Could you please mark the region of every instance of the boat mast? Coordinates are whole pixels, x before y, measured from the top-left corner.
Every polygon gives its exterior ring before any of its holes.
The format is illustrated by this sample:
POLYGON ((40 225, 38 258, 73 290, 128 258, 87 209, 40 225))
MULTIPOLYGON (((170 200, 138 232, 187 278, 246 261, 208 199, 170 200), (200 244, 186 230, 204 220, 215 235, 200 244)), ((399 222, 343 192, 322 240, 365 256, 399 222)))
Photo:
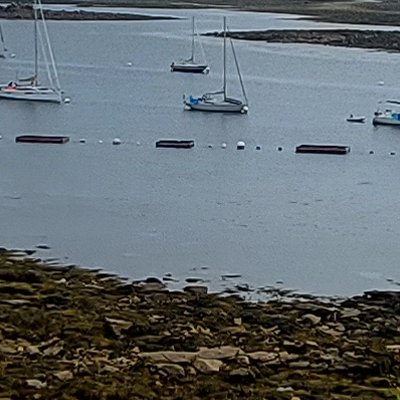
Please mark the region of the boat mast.
POLYGON ((224 34, 224 40, 223 59, 223 86, 224 102, 226 99, 226 17, 223 18, 224 34))
POLYGON ((5 54, 7 50, 5 44, 5 42, 3 32, 1 25, 0 26, 0 32, 1 46, 1 50, 0 57, 5 57, 5 54))
POLYGON ((43 9, 40 0, 36 0, 38 4, 44 33, 45 37, 46 45, 46 49, 45 49, 43 40, 41 40, 42 48, 46 63, 49 80, 51 84, 57 91, 60 95, 61 99, 61 88, 60 84, 57 70, 55 60, 50 41, 46 21, 44 15, 43 9), (47 51, 51 62, 51 71, 49 63, 47 59, 46 53, 47 51), (54 76, 54 81, 53 79, 54 76))
POLYGON ((37 86, 38 68, 38 32, 37 19, 37 15, 36 0, 34 0, 33 6, 34 22, 34 71, 33 84, 37 86))
POLYGON ((194 42, 195 37, 194 24, 194 16, 192 16, 192 51, 190 61, 193 62, 194 60, 194 47, 195 43, 194 42))
POLYGON ((232 40, 230 36, 230 42, 235 63, 236 69, 238 74, 242 92, 243 95, 246 103, 247 106, 248 104, 248 100, 244 86, 244 85, 240 71, 239 66, 239 65, 234 47, 232 40))

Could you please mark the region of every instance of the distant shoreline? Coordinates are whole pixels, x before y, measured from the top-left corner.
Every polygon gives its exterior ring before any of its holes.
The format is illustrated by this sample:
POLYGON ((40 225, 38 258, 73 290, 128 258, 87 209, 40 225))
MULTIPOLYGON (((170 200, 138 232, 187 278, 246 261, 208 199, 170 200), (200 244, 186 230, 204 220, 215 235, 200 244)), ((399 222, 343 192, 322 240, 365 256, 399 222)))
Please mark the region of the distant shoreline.
POLYGON ((336 23, 395 26, 400 25, 400 8, 396 0, 375 1, 357 0, 333 0, 329 1, 321 0, 270 0, 267 2, 263 0, 246 0, 245 2, 236 0, 184 0, 180 1, 172 0, 98 0, 93 1, 87 0, 73 1, 67 0, 53 1, 49 0, 45 4, 68 4, 83 7, 97 6, 102 7, 121 7, 167 9, 221 9, 256 12, 265 12, 302 15, 315 21, 336 23))
MULTIPOLYGON (((43 12, 45 16, 46 20, 61 20, 84 21, 110 21, 133 20, 166 20, 177 19, 176 17, 164 16, 155 16, 138 14, 126 13, 102 12, 97 12, 81 10, 54 10, 44 9, 43 12)), ((14 4, 0 7, 0 18, 3 19, 30 20, 34 19, 32 7, 27 5, 21 6, 17 6, 14 4)))
MULTIPOLYGON (((385 31, 363 30, 337 29, 325 30, 288 30, 247 31, 230 32, 226 35, 235 39, 255 41, 262 41, 280 43, 300 43, 326 45, 342 47, 350 47, 379 50, 394 52, 400 52, 400 31, 385 31)), ((207 36, 222 36, 220 32, 204 34, 207 36)))
MULTIPOLYGON (((79 7, 101 6, 106 7, 136 7, 175 9, 190 8, 194 9, 209 8, 228 8, 232 10, 294 14, 299 15, 304 15, 316 21, 355 24, 393 25, 400 24, 400 13, 392 0, 384 3, 354 2, 350 1, 339 2, 333 1, 329 2, 302 0, 272 0, 267 5, 256 0, 249 0, 244 6, 232 0, 228 0, 220 3, 219 0, 210 3, 202 0, 195 2, 190 1, 179 2, 151 0, 147 2, 143 0, 113 0, 115 1, 90 3, 84 1, 69 4, 79 7)), ((400 32, 396 31, 345 29, 328 29, 288 30, 269 30, 230 32, 230 36, 235 39, 284 43, 301 43, 370 49, 396 52, 400 52, 400 32)), ((172 16, 148 15, 132 13, 98 12, 82 10, 53 10, 45 9, 44 13, 47 20, 98 21, 128 21, 151 20, 170 20, 179 18, 172 16)), ((33 11, 30 5, 19 6, 13 4, 0 6, 0 19, 33 19, 33 11)), ((206 33, 211 36, 220 36, 222 32, 206 33)))

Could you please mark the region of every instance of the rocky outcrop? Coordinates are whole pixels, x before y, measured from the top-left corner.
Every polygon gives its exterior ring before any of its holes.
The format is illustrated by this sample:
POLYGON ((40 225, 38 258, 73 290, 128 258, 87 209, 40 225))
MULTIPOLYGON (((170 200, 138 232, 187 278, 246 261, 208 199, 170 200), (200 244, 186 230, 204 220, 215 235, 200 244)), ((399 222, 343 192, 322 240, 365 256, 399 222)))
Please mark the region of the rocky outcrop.
POLYGON ((100 271, 46 263, 24 252, 12 252, 2 249, 0 253, 0 398, 9 400, 30 399, 248 399, 342 399, 394 399, 400 395, 400 293, 373 291, 347 299, 285 298, 256 303, 247 302, 238 296, 224 296, 198 291, 171 292, 159 279, 130 282, 100 271))
MULTIPOLYGON (((247 31, 230 32, 226 35, 235 39, 285 43, 302 43, 349 47, 354 47, 372 49, 378 49, 397 52, 400 50, 400 32, 396 31, 355 30, 346 29, 338 30, 285 30, 247 31)), ((222 32, 215 32, 206 35, 222 36, 222 32)))
MULTIPOLYGON (((101 12, 95 12, 80 10, 69 11, 65 10, 56 10, 44 9, 43 12, 46 19, 51 20, 108 20, 152 20, 156 19, 160 20, 167 19, 177 19, 173 17, 163 16, 154 16, 137 14, 125 13, 101 12)), ((33 9, 31 5, 20 5, 12 2, 10 5, 0 6, 0 19, 34 19, 33 9)))

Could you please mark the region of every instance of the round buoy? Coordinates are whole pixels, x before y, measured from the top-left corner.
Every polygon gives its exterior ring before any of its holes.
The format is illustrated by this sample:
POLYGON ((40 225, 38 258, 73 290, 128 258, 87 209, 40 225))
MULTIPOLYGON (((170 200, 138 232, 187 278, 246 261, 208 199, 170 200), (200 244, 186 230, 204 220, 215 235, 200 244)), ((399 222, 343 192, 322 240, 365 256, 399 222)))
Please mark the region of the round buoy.
POLYGON ((65 105, 66 104, 69 104, 71 101, 72 100, 68 97, 67 96, 64 100, 65 105))
POLYGON ((86 143, 86 139, 85 138, 81 138, 80 141, 80 143, 86 143))
POLYGON ((245 142, 241 141, 238 141, 237 144, 237 149, 240 150, 241 150, 245 149, 245 142))
POLYGON ((117 145, 121 144, 121 140, 118 138, 114 138, 112 143, 113 145, 117 145))
POLYGON ((98 139, 98 143, 101 144, 103 143, 103 140, 100 139, 99 141, 98 139))
POLYGON ((369 154, 374 154, 374 152, 375 151, 371 150, 370 149, 369 154))
POLYGON ((221 146, 221 148, 225 149, 227 146, 227 144, 226 143, 222 143, 221 146))
POLYGON ((133 65, 132 62, 128 62, 127 65, 129 67, 131 67, 133 65))
POLYGON ((261 150, 261 146, 259 145, 257 145, 256 148, 256 150, 261 150))
POLYGON ((16 54, 15 53, 11 53, 10 56, 11 58, 15 58, 16 56, 16 54))
POLYGON ((214 146, 212 144, 207 144, 209 145, 206 147, 211 148, 214 146))
POLYGON ((0 139, 1 141, 2 137, 0 134, 0 139))
POLYGON ((390 155, 395 155, 397 153, 393 152, 390 152, 390 155))
POLYGON ((377 84, 380 86, 384 86, 384 81, 379 81, 377 84))
POLYGON ((279 146, 277 149, 278 151, 282 151, 283 149, 283 148, 279 146))
POLYGON ((137 146, 140 146, 141 144, 138 140, 136 143, 137 146))

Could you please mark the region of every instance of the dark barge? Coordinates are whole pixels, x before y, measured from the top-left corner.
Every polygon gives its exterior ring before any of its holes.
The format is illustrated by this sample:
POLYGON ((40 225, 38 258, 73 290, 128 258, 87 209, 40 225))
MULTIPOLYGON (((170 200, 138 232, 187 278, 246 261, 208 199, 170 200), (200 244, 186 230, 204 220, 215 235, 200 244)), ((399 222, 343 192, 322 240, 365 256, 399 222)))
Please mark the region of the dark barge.
POLYGON ((22 135, 16 137, 15 140, 16 143, 42 143, 59 144, 63 144, 69 142, 69 137, 67 136, 58 136, 36 135, 22 135))

